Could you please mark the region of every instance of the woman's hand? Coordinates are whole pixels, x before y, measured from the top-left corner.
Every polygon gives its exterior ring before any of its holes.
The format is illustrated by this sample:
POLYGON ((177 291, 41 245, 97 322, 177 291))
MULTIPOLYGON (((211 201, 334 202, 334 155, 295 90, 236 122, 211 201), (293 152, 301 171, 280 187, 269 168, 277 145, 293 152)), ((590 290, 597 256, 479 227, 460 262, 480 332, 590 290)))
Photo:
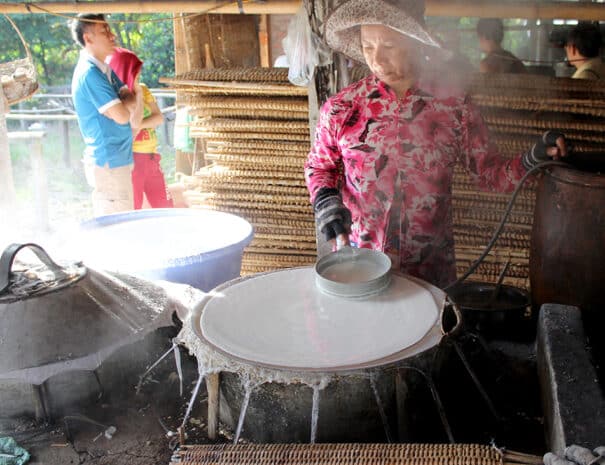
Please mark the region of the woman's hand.
POLYGON ((558 160, 568 155, 568 149, 564 134, 557 131, 550 130, 545 132, 542 136, 522 157, 522 162, 525 168, 529 170, 531 169, 540 163, 551 160, 558 160))
POLYGON ((332 245, 332 249, 337 251, 346 246, 350 246, 350 242, 348 233, 344 233, 336 236, 334 239, 330 240, 330 242, 332 245))
POLYGON ((567 156, 568 154, 568 148, 563 134, 559 134, 555 139, 553 146, 548 146, 546 150, 547 155, 554 160, 558 160, 567 156))
POLYGON ((344 245, 349 245, 349 235, 351 224, 351 215, 349 211, 343 204, 340 194, 336 189, 330 188, 321 188, 316 196, 314 203, 314 210, 318 228, 325 236, 326 240, 338 246, 338 242, 336 239, 340 238, 344 245))

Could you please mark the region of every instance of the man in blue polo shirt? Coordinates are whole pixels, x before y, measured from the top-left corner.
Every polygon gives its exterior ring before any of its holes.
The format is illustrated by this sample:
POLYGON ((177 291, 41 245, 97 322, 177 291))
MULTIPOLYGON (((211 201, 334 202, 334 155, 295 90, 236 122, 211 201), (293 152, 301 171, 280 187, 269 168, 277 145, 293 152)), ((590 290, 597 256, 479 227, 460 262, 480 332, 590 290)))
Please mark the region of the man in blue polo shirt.
POLYGON ((104 61, 116 48, 115 37, 102 14, 82 14, 72 23, 72 33, 74 40, 82 46, 81 54, 72 79, 72 96, 80 127, 86 146, 84 154, 85 171, 89 182, 93 187, 92 199, 94 215, 99 216, 122 211, 132 210, 134 206, 131 173, 133 164, 132 151, 132 142, 133 138, 130 120, 139 118, 143 111, 142 92, 131 93, 104 61))

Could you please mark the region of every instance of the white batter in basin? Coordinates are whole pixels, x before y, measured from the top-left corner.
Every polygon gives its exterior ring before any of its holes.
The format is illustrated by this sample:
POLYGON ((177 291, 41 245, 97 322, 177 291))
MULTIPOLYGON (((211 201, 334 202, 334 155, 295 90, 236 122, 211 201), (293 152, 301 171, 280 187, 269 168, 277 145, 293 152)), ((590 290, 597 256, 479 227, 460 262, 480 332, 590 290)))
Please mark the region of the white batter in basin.
POLYGON ((222 352, 251 363, 296 370, 317 370, 348 366, 365 365, 403 351, 417 343, 439 324, 438 320, 445 301, 445 294, 441 295, 431 285, 423 286, 421 281, 394 274, 389 285, 381 294, 353 300, 326 294, 316 288, 314 269, 310 267, 284 270, 255 276, 220 288, 205 303, 200 322, 202 336, 210 345, 222 352))

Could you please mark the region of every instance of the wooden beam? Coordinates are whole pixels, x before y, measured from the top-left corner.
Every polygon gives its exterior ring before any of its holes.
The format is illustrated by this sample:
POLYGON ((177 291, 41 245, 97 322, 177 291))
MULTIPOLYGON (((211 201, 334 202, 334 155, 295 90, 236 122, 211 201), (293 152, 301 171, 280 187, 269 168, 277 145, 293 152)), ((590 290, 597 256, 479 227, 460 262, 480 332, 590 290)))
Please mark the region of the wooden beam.
POLYGON ((549 1, 540 2, 522 1, 500 2, 492 0, 426 0, 426 16, 472 17, 485 17, 535 19, 566 19, 589 20, 605 20, 605 3, 549 1))
MULTIPOLYGON (((63 1, 53 2, 48 1, 20 3, 0 3, 0 13, 13 14, 22 13, 101 13, 105 14, 114 13, 204 13, 231 14, 240 14, 236 0, 229 3, 216 0, 121 0, 111 1, 103 0, 91 2, 67 2, 63 1)), ((244 14, 294 14, 300 5, 300 0, 268 0, 263 2, 244 2, 244 14)))
MULTIPOLYGON (((521 1, 499 2, 495 0, 426 0, 426 15, 431 16, 464 17, 487 17, 541 19, 605 20, 605 3, 561 1, 521 1)), ((103 1, 85 2, 60 1, 56 2, 14 2, 0 3, 0 13, 13 14, 40 13, 106 13, 203 13, 240 14, 236 1, 227 4, 223 1, 209 0, 119 0, 113 1, 101 0, 103 1)), ((295 14, 301 4, 301 0, 267 0, 263 2, 248 1, 244 3, 244 13, 249 14, 295 14)))

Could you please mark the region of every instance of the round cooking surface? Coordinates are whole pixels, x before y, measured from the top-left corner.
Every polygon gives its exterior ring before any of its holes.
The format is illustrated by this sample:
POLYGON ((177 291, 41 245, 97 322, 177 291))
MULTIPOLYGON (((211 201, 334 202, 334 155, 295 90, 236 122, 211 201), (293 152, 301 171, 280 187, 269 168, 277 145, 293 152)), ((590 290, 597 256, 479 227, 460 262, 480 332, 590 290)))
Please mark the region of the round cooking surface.
POLYGON ((394 275, 390 284, 382 293, 361 299, 351 299, 325 294, 316 288, 314 268, 297 268, 254 276, 217 289, 204 305, 200 323, 202 336, 211 345, 225 353, 250 362, 292 369, 318 369, 358 365, 381 359, 404 350, 418 342, 436 325, 442 304, 428 288, 406 277, 394 275))

